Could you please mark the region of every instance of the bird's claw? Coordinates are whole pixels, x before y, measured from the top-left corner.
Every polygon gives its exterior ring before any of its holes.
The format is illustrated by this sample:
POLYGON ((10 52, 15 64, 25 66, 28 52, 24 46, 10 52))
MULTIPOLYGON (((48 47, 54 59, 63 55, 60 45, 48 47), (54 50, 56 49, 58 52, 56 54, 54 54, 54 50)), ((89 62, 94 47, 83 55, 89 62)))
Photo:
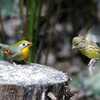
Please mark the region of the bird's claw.
POLYGON ((90 75, 92 75, 95 68, 95 64, 96 60, 95 59, 91 59, 88 65, 89 67, 89 71, 90 75))

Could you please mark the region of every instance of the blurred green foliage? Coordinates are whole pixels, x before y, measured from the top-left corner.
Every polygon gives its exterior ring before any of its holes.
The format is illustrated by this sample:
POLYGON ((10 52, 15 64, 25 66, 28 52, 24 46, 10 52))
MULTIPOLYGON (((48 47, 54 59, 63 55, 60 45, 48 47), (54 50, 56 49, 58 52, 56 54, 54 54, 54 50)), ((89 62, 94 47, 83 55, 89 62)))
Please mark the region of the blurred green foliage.
POLYGON ((40 14, 41 8, 40 10, 41 6, 41 0, 29 0, 28 5, 28 11, 29 17, 28 18, 29 22, 28 27, 28 36, 29 38, 32 42, 32 44, 31 56, 30 61, 32 62, 36 62, 36 58, 37 48, 37 44, 38 30, 39 20, 40 14))

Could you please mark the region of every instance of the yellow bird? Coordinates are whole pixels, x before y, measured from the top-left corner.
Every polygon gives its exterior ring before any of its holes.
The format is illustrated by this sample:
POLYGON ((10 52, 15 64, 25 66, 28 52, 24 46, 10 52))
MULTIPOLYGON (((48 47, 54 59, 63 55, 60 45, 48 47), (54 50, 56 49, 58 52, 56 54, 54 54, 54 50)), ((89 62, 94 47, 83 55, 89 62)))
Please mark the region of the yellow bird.
POLYGON ((14 61, 26 61, 24 62, 28 61, 30 53, 30 48, 32 45, 32 43, 28 41, 24 40, 22 40, 14 44, 10 45, 0 44, 1 49, 1 53, 4 55, 7 60, 14 61))
POLYGON ((75 49, 79 50, 81 53, 91 59, 88 65, 89 65, 89 71, 92 72, 94 65, 96 61, 96 60, 100 60, 100 47, 98 47, 98 46, 95 42, 88 40, 87 40, 85 36, 77 36, 73 38, 72 44, 72 48, 75 49))

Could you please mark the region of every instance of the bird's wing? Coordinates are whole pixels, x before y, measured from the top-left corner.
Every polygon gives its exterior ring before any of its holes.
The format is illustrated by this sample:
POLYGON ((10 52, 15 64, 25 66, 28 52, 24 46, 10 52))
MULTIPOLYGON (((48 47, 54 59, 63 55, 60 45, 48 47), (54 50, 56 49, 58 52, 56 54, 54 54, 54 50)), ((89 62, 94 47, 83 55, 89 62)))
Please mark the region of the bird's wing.
POLYGON ((90 49, 94 51, 98 54, 99 57, 100 55, 100 47, 94 42, 89 42, 91 43, 87 43, 86 49, 90 49))
POLYGON ((94 46, 95 48, 100 49, 100 47, 96 42, 90 41, 90 43, 89 44, 94 46))
POLYGON ((9 56, 9 59, 14 60, 19 60, 19 61, 23 59, 22 54, 21 52, 14 52, 13 55, 9 56))

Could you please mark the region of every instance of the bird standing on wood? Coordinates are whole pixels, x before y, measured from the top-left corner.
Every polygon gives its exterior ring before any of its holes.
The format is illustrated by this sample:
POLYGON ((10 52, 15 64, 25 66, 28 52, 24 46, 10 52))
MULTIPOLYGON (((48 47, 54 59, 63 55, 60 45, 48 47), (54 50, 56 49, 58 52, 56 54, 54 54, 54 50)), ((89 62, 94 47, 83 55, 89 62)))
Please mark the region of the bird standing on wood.
POLYGON ((32 47, 32 43, 28 41, 24 40, 22 40, 16 43, 11 45, 7 45, 3 44, 0 43, 0 54, 3 55, 6 60, 12 61, 16 62, 17 60, 18 62, 21 61, 27 62, 29 58, 30 50, 31 45, 32 47))
POLYGON ((84 36, 79 35, 79 36, 74 37, 72 43, 72 49, 76 49, 80 51, 81 53, 82 54, 86 56, 91 59, 88 65, 89 65, 89 72, 92 73, 94 68, 94 63, 95 65, 96 60, 100 60, 100 48, 95 42, 91 41, 86 38, 86 35, 84 36))

